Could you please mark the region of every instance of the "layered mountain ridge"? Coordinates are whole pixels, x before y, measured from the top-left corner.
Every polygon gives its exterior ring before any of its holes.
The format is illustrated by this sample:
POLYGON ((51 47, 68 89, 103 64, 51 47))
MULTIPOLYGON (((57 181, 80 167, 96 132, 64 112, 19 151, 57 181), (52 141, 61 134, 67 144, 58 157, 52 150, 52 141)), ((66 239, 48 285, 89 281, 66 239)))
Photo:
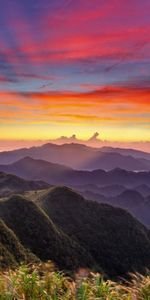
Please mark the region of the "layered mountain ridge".
POLYGON ((79 144, 74 143, 68 144, 58 145, 50 143, 38 147, 26 148, 10 151, 0 153, 0 164, 9 164, 28 156, 35 159, 40 159, 45 160, 49 162, 54 163, 65 165, 75 169, 90 170, 98 169, 110 170, 118 167, 126 170, 139 171, 143 171, 150 170, 150 154, 140 151, 128 149, 108 148, 94 148, 79 144))

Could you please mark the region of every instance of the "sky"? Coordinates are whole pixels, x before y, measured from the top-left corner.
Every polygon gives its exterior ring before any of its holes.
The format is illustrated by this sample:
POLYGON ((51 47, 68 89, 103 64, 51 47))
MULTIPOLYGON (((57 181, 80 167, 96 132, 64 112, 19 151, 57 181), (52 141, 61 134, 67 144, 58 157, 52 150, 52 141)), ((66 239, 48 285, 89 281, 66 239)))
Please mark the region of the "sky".
POLYGON ((96 131, 100 132, 102 139, 110 141, 138 142, 150 141, 150 0, 144 0, 39 0, 0 0, 0 141, 6 142, 24 140, 42 140, 55 139, 62 135, 69 136, 76 133, 80 139, 87 139, 96 131))

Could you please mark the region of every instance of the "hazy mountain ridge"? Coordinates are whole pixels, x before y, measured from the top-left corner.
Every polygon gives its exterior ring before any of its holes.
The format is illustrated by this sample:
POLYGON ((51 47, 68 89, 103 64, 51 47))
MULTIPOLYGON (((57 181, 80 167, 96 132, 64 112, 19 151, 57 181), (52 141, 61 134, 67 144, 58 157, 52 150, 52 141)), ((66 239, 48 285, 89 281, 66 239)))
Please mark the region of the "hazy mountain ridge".
MULTIPOLYGON (((60 160, 64 161, 68 156, 68 160, 76 164, 77 160, 74 159, 78 153, 79 157, 78 162, 81 167, 81 162, 89 168, 94 165, 98 166, 100 151, 94 148, 75 144, 58 146, 49 144, 38 147, 34 147, 30 149, 22 149, 21 152, 13 152, 13 158, 28 151, 35 156, 39 156, 41 149, 44 159, 35 159, 29 156, 23 157, 11 164, 0 164, 0 195, 3 196, 15 192, 19 193, 26 192, 26 196, 15 195, 9 198, 0 200, 0 217, 9 229, 13 231, 19 244, 25 252, 29 249, 37 258, 43 261, 52 260, 62 270, 75 270, 80 267, 84 267, 103 272, 109 277, 126 276, 128 272, 144 272, 145 268, 150 268, 150 234, 148 230, 142 223, 149 227, 150 225, 149 221, 150 203, 149 195, 150 187, 150 171, 145 171, 137 172, 116 168, 108 171, 100 169, 90 170, 77 170, 62 164, 54 163, 48 161, 49 156, 53 161, 56 147, 59 155, 60 160), (79 194, 66 187, 53 187, 49 188, 50 185, 59 185, 71 186, 79 192, 79 194), (85 200, 80 194, 83 195, 90 200, 85 200), (127 210, 133 214, 130 215, 127 210)), ((124 160, 124 165, 128 162, 136 164, 137 160, 133 157, 111 152, 106 155, 101 152, 101 157, 106 167, 105 160, 106 156, 109 169, 120 158, 124 160)), ((0 248, 5 264, 0 266, 7 265, 6 257, 4 256, 5 250, 8 255, 8 261, 12 264, 20 263, 14 256, 13 251, 7 251, 5 245, 1 243, 0 248)), ((146 161, 144 157, 138 159, 138 164, 146 161)), ((9 154, 11 159, 12 152, 9 154)))
POLYGON ((65 173, 67 177, 68 175, 74 170, 69 167, 68 167, 61 165, 52 163, 44 160, 36 159, 36 160, 30 157, 24 157, 24 158, 20 160, 9 165, 0 165, 0 170, 4 172, 10 173, 20 177, 22 177, 26 179, 38 180, 42 180, 52 184, 62 183, 61 182, 65 176, 65 173))
POLYGON ((79 193, 89 200, 93 200, 98 202, 99 203, 105 203, 109 204, 113 206, 120 207, 128 211, 147 227, 150 228, 150 217, 149 219, 150 213, 150 199, 147 197, 143 197, 140 193, 135 190, 130 190, 126 189, 126 190, 118 195, 110 197, 99 194, 100 193, 93 192, 89 190, 80 190, 79 193))
POLYGON ((0 172, 0 197, 10 195, 14 193, 22 193, 26 191, 35 190, 45 189, 49 187, 50 186, 46 183, 42 181, 38 181, 26 180, 17 176, 11 174, 7 174, 2 172, 0 172))
POLYGON ((128 170, 135 170, 137 171, 150 170, 150 154, 145 152, 128 149, 124 149, 106 148, 106 153, 103 148, 95 148, 89 147, 85 145, 72 143, 70 144, 57 145, 55 144, 49 143, 38 147, 25 148, 17 150, 9 151, 0 153, 0 164, 9 164, 19 160, 27 156, 29 156, 35 159, 40 159, 48 161, 52 163, 60 164, 68 166, 76 169, 93 170, 96 168, 100 168, 106 170, 110 170, 119 167, 128 170))
POLYGON ((99 169, 93 171, 75 170, 65 166, 48 162, 43 160, 39 160, 33 159, 29 157, 26 157, 12 164, 8 165, 0 165, 0 171, 10 173, 22 177, 26 179, 35 180, 41 180, 45 181, 50 184, 74 185, 93 184, 101 186, 108 185, 124 185, 128 187, 132 187, 144 184, 148 186, 150 185, 150 172, 134 172, 125 170, 118 168, 112 170, 107 172, 103 170, 99 169))
POLYGON ((119 153, 125 155, 130 155, 134 157, 134 158, 138 158, 143 159, 150 160, 150 153, 139 150, 128 148, 117 148, 105 146, 99 149, 102 151, 107 152, 114 152, 119 153))
POLYGON ((41 160, 36 160, 29 157, 26 157, 10 165, 0 165, 0 170, 23 177, 25 180, 19 178, 12 175, 5 175, 1 172, 3 180, 0 180, 0 188, 1 186, 0 194, 5 196, 6 188, 8 188, 8 194, 14 191, 18 193, 30 190, 37 190, 42 188, 46 188, 50 185, 64 185, 72 187, 79 192, 86 198, 90 200, 95 200, 99 202, 109 203, 112 205, 122 207, 128 210, 147 226, 150 227, 149 216, 150 211, 149 202, 146 198, 150 195, 150 172, 134 172, 118 169, 107 172, 103 170, 83 171, 74 170, 68 167, 61 165, 51 163, 41 160), (139 193, 141 194, 141 204, 136 200, 139 193), (33 180, 42 180, 43 182, 33 182, 33 180), (4 180, 6 177, 6 184, 4 180), (30 183, 28 179, 32 180, 30 183), (123 196, 125 192, 126 197, 123 196), (126 192, 128 189, 128 195, 126 192), (49 184, 45 183, 44 182, 48 182, 49 184))

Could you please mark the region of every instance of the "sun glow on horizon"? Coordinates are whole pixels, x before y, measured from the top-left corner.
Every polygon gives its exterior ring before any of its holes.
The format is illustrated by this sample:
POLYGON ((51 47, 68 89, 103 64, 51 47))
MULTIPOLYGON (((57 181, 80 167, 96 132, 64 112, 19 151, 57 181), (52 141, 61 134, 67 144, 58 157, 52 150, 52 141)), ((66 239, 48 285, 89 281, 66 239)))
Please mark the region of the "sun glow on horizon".
POLYGON ((0 45, 1 49, 0 62, 1 71, 0 78, 0 140, 44 140, 55 139, 61 136, 70 136, 75 133, 81 139, 86 140, 96 131, 100 132, 100 139, 112 141, 150 141, 150 52, 150 20, 149 16, 150 4, 148 0, 143 1, 137 0, 117 1, 113 0, 109 2, 100 0, 88 1, 70 1, 58 0, 46 1, 39 0, 37 6, 33 0, 21 1, 17 0, 11 1, 6 0, 1 3, 0 15, 2 22, 0 29, 0 45))

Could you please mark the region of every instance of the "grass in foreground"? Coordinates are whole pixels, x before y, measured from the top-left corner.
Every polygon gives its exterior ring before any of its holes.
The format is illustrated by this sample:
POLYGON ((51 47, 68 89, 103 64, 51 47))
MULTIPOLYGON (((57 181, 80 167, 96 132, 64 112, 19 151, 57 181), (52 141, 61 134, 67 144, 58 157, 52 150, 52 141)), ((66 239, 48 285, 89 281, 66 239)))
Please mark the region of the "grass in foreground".
POLYGON ((132 281, 127 284, 121 284, 107 280, 106 282, 100 274, 89 273, 85 278, 86 273, 85 270, 80 270, 76 275, 74 280, 70 277, 65 276, 63 273, 54 270, 53 264, 49 262, 44 264, 29 266, 23 265, 14 271, 12 270, 0 273, 0 300, 22 300, 20 299, 29 300, 91 300, 95 300, 99 299, 104 300, 150 300, 150 275, 144 276, 138 274, 132 275, 132 281))

